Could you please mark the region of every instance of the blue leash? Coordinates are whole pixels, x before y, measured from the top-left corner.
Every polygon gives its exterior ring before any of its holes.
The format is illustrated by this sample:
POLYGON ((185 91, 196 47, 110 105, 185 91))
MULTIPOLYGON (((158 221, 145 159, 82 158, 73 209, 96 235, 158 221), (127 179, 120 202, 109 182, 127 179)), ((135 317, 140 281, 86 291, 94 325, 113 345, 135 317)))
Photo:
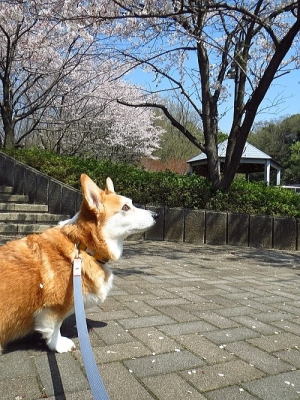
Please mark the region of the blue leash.
POLYGON ((80 347, 84 365, 94 400, 109 400, 104 384, 100 375, 98 369, 92 349, 87 328, 82 292, 81 273, 82 260, 78 255, 73 262, 73 278, 74 298, 75 316, 80 347))

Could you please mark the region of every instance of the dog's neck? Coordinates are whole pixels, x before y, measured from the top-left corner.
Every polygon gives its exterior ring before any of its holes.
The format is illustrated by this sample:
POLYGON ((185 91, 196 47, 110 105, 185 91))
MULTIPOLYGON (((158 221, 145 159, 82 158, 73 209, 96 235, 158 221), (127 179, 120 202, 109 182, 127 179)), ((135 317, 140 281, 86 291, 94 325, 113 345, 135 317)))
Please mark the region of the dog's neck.
POLYGON ((60 223, 63 233, 67 235, 70 240, 82 251, 85 251, 96 259, 99 263, 105 263, 109 261, 114 261, 118 260, 121 256, 123 251, 123 238, 111 238, 103 232, 102 233, 100 238, 97 234, 96 236, 97 229, 92 234, 92 230, 87 230, 82 227, 86 227, 86 225, 79 222, 79 212, 71 219, 67 220, 60 223))
POLYGON ((118 260, 121 256, 123 252, 123 240, 119 239, 106 239, 106 242, 113 261, 114 261, 118 260))
POLYGON ((111 240, 107 239, 106 242, 109 249, 109 251, 110 257, 108 258, 102 257, 94 251, 83 244, 79 242, 74 244, 78 249, 80 251, 84 251, 93 257, 99 262, 102 264, 106 263, 110 261, 114 261, 118 260, 121 256, 123 251, 123 240, 111 240))

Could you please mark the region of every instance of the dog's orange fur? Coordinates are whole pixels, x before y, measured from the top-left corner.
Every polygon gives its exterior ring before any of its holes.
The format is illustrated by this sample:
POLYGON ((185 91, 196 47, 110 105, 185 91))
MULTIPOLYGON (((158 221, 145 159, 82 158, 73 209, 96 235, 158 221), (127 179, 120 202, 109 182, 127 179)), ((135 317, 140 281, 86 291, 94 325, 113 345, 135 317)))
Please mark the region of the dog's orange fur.
POLYGON ((61 321, 73 310, 72 262, 77 252, 76 245, 80 246, 80 255, 83 259, 82 274, 83 290, 85 294, 93 294, 98 292, 100 283, 108 280, 110 273, 99 260, 108 261, 113 258, 101 233, 101 226, 107 218, 120 208, 120 200, 114 192, 100 190, 86 175, 81 175, 82 190, 84 198, 77 222, 74 224, 51 228, 40 234, 33 234, 21 239, 10 242, 0 247, 0 347, 15 339, 25 335, 34 329, 34 315, 42 310, 47 310, 47 318, 57 321, 61 321), (89 255, 85 250, 87 248, 92 252, 93 256, 89 255))

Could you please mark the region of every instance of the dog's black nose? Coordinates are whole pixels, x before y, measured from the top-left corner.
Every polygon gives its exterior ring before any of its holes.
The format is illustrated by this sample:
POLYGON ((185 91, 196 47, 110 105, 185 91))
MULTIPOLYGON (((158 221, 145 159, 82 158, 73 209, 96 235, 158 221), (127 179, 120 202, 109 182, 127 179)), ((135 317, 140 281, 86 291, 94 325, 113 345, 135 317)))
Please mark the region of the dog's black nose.
POLYGON ((152 211, 152 216, 155 221, 157 221, 159 217, 159 213, 153 212, 152 211))

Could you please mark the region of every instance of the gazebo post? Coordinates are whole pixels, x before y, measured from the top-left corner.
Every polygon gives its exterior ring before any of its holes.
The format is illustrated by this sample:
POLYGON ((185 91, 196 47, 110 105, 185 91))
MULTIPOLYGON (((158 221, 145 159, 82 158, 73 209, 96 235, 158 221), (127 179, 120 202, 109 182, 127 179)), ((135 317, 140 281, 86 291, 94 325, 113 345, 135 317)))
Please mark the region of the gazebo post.
POLYGON ((278 186, 280 185, 281 175, 281 169, 277 169, 276 174, 276 185, 278 186))
POLYGON ((266 160, 265 165, 264 175, 264 179, 268 186, 270 185, 270 172, 271 162, 270 160, 266 160))

